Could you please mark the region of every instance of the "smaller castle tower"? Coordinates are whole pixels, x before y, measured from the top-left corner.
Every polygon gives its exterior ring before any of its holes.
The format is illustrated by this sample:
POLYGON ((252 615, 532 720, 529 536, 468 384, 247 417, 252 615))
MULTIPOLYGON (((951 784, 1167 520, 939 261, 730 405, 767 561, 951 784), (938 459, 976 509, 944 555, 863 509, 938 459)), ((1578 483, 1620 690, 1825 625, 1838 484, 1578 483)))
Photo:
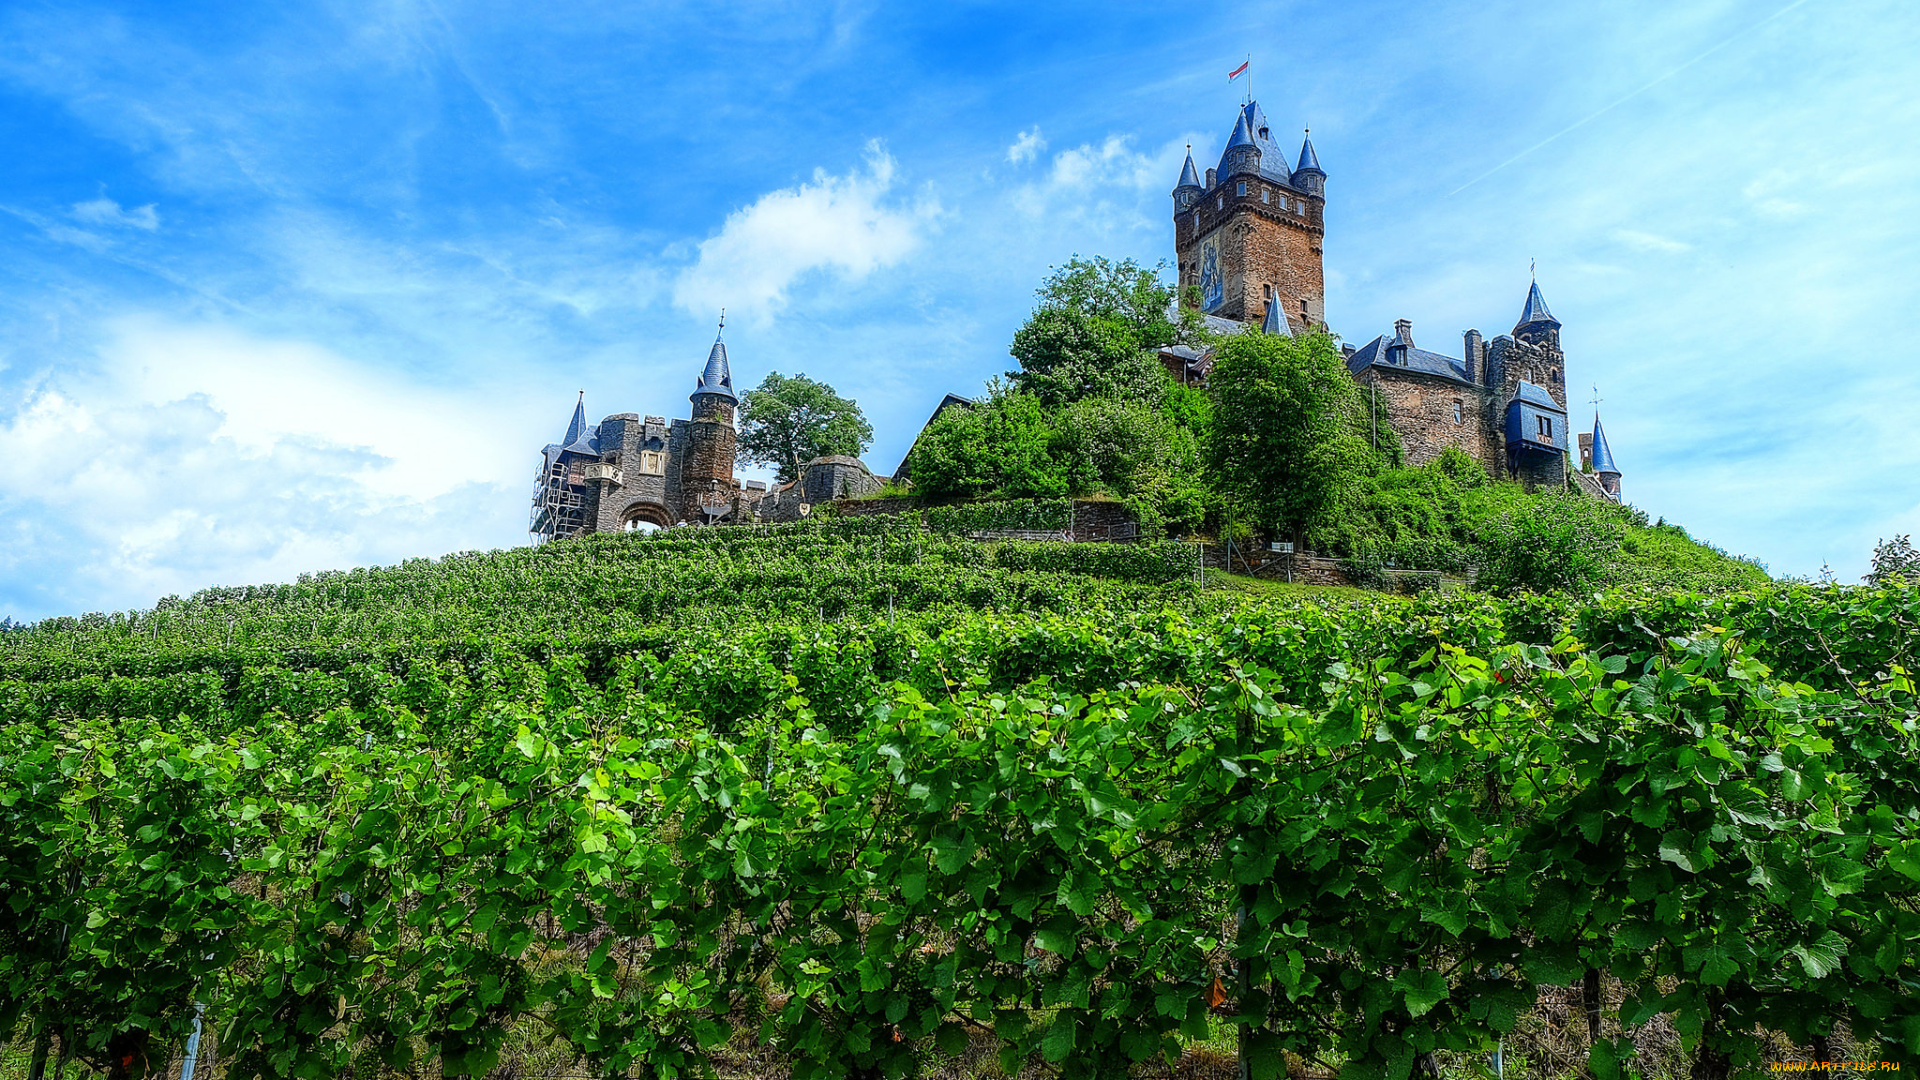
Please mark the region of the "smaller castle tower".
POLYGON ((1292 174, 1292 182, 1294 186, 1312 196, 1323 197, 1326 174, 1321 168, 1310 140, 1310 131, 1303 136, 1303 144, 1297 165, 1292 174))
POLYGON ((683 516, 690 521, 713 521, 724 515, 718 508, 731 505, 739 487, 733 475, 737 435, 734 424, 738 400, 734 392, 724 339, 724 316, 704 369, 690 398, 693 407, 686 435, 686 455, 681 459, 680 491, 684 500, 683 516))
POLYGON ((1176 214, 1191 211, 1202 195, 1204 190, 1200 183, 1189 144, 1185 161, 1176 187, 1172 192, 1176 214))
POLYGON ((1606 495, 1616 502, 1621 501, 1621 473, 1616 464, 1606 438, 1599 415, 1596 409, 1590 446, 1591 462, 1594 473, 1606 495))

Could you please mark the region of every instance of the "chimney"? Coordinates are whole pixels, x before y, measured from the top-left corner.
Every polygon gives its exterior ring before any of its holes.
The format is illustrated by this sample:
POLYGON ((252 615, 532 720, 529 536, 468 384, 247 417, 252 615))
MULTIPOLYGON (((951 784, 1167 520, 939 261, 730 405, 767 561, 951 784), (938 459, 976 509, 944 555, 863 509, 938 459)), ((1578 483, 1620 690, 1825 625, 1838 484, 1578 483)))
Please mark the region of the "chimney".
POLYGON ((1480 332, 1475 329, 1470 329, 1464 332, 1464 356, 1466 380, 1471 383, 1477 383, 1481 357, 1482 343, 1480 332))
POLYGON ((1212 190, 1216 185, 1216 177, 1217 169, 1213 167, 1209 167, 1205 173, 1205 184, 1207 190, 1212 190))
POLYGON ((1410 334, 1411 321, 1403 318, 1395 320, 1394 326, 1396 333, 1395 344, 1409 346, 1413 344, 1410 334))

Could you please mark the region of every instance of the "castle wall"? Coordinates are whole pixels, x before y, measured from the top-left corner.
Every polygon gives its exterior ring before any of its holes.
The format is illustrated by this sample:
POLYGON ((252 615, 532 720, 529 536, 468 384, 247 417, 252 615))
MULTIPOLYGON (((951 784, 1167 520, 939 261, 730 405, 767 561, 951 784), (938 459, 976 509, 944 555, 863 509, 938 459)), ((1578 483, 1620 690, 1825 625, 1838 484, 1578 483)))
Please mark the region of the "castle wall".
POLYGON ((1383 424, 1390 424, 1404 447, 1406 465, 1420 466, 1437 459, 1446 447, 1456 446, 1488 467, 1490 475, 1499 475, 1503 462, 1501 447, 1488 445, 1495 431, 1489 423, 1488 393, 1483 389, 1425 373, 1376 366, 1367 369, 1363 388, 1369 408, 1374 406, 1376 390, 1378 414, 1383 424))

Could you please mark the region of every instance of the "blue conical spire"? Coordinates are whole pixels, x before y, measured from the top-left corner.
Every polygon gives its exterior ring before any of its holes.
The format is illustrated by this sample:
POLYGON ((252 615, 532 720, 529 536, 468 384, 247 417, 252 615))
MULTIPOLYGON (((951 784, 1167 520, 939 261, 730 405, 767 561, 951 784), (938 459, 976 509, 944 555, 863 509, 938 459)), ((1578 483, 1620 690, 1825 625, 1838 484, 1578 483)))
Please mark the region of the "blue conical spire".
POLYGON ((1252 146, 1256 145, 1248 126, 1248 119, 1246 114, 1243 112, 1237 116, 1235 128, 1227 144, 1227 149, 1230 150, 1236 146, 1247 145, 1252 146))
POLYGON ((1598 474, 1611 473, 1618 475, 1620 471, 1616 466, 1604 433, 1598 413, 1596 412, 1592 437, 1591 456, 1594 472, 1598 474))
POLYGON ((1319 163, 1308 133, 1304 140, 1295 172, 1311 172, 1325 175, 1319 163))
POLYGON ((723 340, 724 314, 703 373, 697 381, 694 395, 711 394, 737 400, 733 391, 727 351, 723 340))
POLYGON ((1288 320, 1281 309, 1281 305, 1277 296, 1269 296, 1262 324, 1263 333, 1293 337, 1292 331, 1288 320))
POLYGON ((1175 190, 1191 187, 1200 188, 1200 180, 1191 153, 1191 147, 1189 146, 1185 161, 1175 190))
POLYGON ((584 410, 584 390, 581 390, 571 421, 560 444, 563 448, 572 446, 584 436, 587 430, 586 417, 584 410))
POLYGON ((1516 332, 1533 325, 1547 325, 1557 329, 1562 326, 1549 311, 1536 281, 1531 284, 1525 309, 1515 328, 1516 332))

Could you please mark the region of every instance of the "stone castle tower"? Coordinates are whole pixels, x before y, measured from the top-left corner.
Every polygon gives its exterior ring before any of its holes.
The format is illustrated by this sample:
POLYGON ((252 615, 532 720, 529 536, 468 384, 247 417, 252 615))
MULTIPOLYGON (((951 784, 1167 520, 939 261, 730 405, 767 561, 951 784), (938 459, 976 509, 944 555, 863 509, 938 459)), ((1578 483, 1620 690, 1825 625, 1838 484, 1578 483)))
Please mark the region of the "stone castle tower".
POLYGON ((717 335, 705 367, 690 398, 693 414, 686 424, 685 451, 679 459, 682 520, 697 521, 722 515, 741 487, 733 476, 736 446, 735 411, 739 400, 734 394, 726 347, 723 339, 724 321, 721 335, 717 335))
MULTIPOLYGON (((1425 464, 1453 446, 1478 459, 1488 471, 1535 487, 1573 484, 1598 497, 1619 500, 1619 475, 1607 450, 1603 474, 1597 461, 1582 460, 1594 473, 1571 470, 1565 359, 1560 340, 1561 324, 1551 313, 1535 281, 1513 332, 1485 341, 1477 330, 1465 331, 1461 359, 1415 347, 1410 320, 1396 320, 1392 335, 1381 334, 1361 347, 1342 346, 1350 375, 1364 387, 1375 423, 1390 425, 1404 447, 1408 464, 1425 464)), ((1172 195, 1179 280, 1184 296, 1193 285, 1211 330, 1233 334, 1258 324, 1265 332, 1297 335, 1326 327, 1322 258, 1326 177, 1310 140, 1304 140, 1296 165, 1289 169, 1259 105, 1251 100, 1240 108, 1219 164, 1200 177, 1189 152, 1172 195)), ((1204 383, 1212 358, 1185 345, 1163 348, 1160 358, 1178 378, 1204 383)))
POLYGON ((1297 164, 1291 170, 1258 103, 1250 101, 1239 110, 1233 132, 1217 166, 1206 170, 1203 184, 1189 152, 1173 195, 1179 285, 1197 287, 1203 313, 1245 322, 1263 321, 1275 306, 1293 332, 1307 332, 1324 324, 1324 282, 1322 268, 1325 176, 1309 139, 1303 141, 1297 164))

